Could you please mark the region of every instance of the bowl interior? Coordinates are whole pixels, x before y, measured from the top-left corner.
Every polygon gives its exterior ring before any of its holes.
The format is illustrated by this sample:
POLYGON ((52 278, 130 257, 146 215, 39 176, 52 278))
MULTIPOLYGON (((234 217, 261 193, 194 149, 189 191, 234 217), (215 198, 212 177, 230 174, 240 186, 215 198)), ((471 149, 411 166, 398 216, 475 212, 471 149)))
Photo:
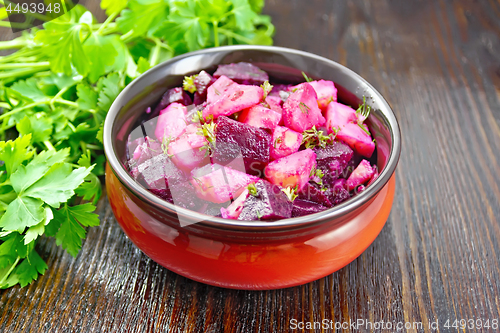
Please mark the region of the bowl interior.
POLYGON ((213 217, 176 207, 156 197, 143 188, 128 175, 126 164, 128 158, 127 143, 129 135, 133 130, 132 137, 142 136, 145 130, 137 126, 151 116, 145 113, 146 108, 157 104, 163 93, 169 88, 180 86, 185 75, 195 74, 202 70, 214 72, 218 64, 226 64, 244 61, 253 63, 268 73, 271 82, 288 83, 297 83, 304 82, 302 71, 314 79, 322 79, 334 81, 338 90, 338 101, 356 108, 364 95, 372 109, 367 123, 377 143, 376 152, 372 157, 372 162, 377 164, 380 175, 378 179, 363 192, 355 197, 324 212, 301 217, 272 222, 273 226, 278 227, 284 225, 297 224, 320 219, 330 219, 347 212, 366 202, 378 192, 389 179, 394 171, 399 155, 400 148, 399 129, 393 113, 386 101, 376 90, 357 74, 335 62, 312 54, 289 49, 274 47, 236 46, 238 47, 224 47, 195 52, 178 57, 152 68, 129 85, 118 97, 113 104, 106 119, 104 129, 105 151, 114 172, 129 190, 148 201, 167 210, 176 210, 177 214, 186 214, 192 217, 198 213, 197 220, 219 225, 249 227, 255 228, 261 224, 269 226, 269 222, 251 221, 236 221, 213 217))

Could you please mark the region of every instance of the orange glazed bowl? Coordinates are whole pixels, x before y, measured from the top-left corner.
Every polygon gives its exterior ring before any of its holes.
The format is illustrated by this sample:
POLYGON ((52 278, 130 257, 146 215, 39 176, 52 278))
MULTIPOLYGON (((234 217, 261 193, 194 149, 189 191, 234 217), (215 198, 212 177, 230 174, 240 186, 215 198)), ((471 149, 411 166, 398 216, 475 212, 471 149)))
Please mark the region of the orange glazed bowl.
POLYGON ((149 257, 166 268, 188 278, 211 285, 228 288, 254 290, 276 289, 300 285, 329 275, 353 261, 373 242, 383 227, 390 213, 395 189, 395 169, 400 155, 401 143, 399 126, 392 110, 382 95, 356 73, 333 61, 310 53, 280 47, 248 46, 229 46, 199 51, 179 56, 152 68, 126 87, 114 102, 106 118, 104 126, 104 147, 108 162, 106 170, 106 186, 109 200, 117 221, 131 241, 149 257), (242 62, 251 62, 266 71, 272 80, 295 83, 303 81, 302 71, 315 78, 334 81, 338 92, 338 100, 357 109, 364 95, 373 110, 366 122, 376 142, 376 162, 380 176, 362 192, 342 203, 319 213, 271 222, 230 220, 198 213, 172 204, 152 194, 130 176, 127 170, 127 139, 147 107, 156 103, 167 89, 181 85, 184 76, 197 73, 203 69, 211 71, 219 64, 242 62))

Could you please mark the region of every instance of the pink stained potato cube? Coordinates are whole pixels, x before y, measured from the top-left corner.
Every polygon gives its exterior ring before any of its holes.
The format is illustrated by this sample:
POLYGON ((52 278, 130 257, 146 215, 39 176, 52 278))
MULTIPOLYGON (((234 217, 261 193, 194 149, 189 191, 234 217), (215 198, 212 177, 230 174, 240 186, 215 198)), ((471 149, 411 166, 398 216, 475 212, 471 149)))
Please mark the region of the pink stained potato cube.
POLYGON ((171 157, 172 162, 180 169, 189 172, 194 168, 210 162, 209 157, 205 155, 207 150, 199 149, 208 144, 208 140, 204 136, 192 131, 194 131, 194 127, 189 129, 191 133, 186 133, 174 141, 169 144, 167 152, 171 157))
POLYGON ((238 197, 249 184, 259 181, 259 177, 250 175, 218 164, 208 164, 202 167, 192 170, 191 173, 192 178, 190 181, 195 188, 196 194, 199 198, 216 203, 222 203, 238 197))
POLYGON ((347 186, 350 191, 354 190, 358 186, 363 184, 370 180, 375 174, 375 170, 368 161, 363 159, 356 168, 351 174, 347 180, 347 186))
POLYGON ((328 104, 326 112, 326 124, 327 128, 330 133, 335 129, 349 123, 358 121, 358 118, 356 114, 355 110, 348 106, 340 103, 332 102, 328 104))
POLYGON ((212 104, 214 103, 222 97, 229 89, 235 85, 239 85, 233 81, 226 76, 222 75, 210 86, 207 89, 207 102, 208 104, 212 104))
POLYGON ((324 111, 326 110, 330 102, 337 102, 337 90, 333 82, 324 80, 319 80, 317 81, 308 82, 314 89, 316 91, 318 103, 319 108, 324 111))
POLYGON ((310 149, 306 149, 292 154, 276 160, 269 163, 265 169, 265 176, 271 183, 283 187, 298 187, 299 192, 310 179, 311 170, 316 167, 316 154, 310 149))
POLYGON ((242 111, 238 117, 238 121, 244 123, 260 128, 273 129, 277 126, 281 119, 281 114, 274 111, 259 104, 253 106, 242 111))
POLYGON ((187 112, 187 108, 183 105, 179 103, 170 103, 165 109, 161 110, 157 122, 155 133, 156 138, 161 142, 163 141, 164 137, 174 139, 178 137, 185 131, 187 124, 186 116, 187 112))
POLYGON ((265 100, 267 104, 268 104, 270 109, 280 114, 284 113, 283 112, 282 107, 282 102, 280 97, 278 96, 276 96, 268 95, 265 100))
POLYGON ((303 135, 288 128, 280 126, 276 126, 273 132, 272 138, 272 142, 270 154, 271 160, 275 160, 292 154, 298 151, 302 143, 303 135))
POLYGON ((325 124, 325 119, 322 115, 317 103, 317 97, 316 93, 310 84, 306 83, 303 83, 298 86, 294 92, 292 92, 283 105, 283 120, 286 127, 301 133, 306 130, 310 129, 314 126, 318 127, 325 124))
POLYGON ((207 100, 208 104, 203 111, 203 116, 206 120, 207 116, 213 115, 214 119, 222 115, 227 116, 258 104, 262 100, 264 92, 262 88, 258 86, 248 85, 241 85, 233 82, 225 76, 222 76, 208 88, 207 100))
MULTIPOLYGON (((344 141, 348 145, 356 152, 365 157, 370 158, 375 150, 375 144, 372 139, 372 137, 361 128, 358 124, 354 123, 349 123, 340 127, 340 131, 338 131, 337 135, 337 139, 344 141)), ((367 126, 363 124, 362 126, 367 126)))
POLYGON ((222 207, 220 209, 222 218, 233 219, 238 219, 243 209, 245 201, 249 195, 249 191, 245 188, 241 194, 226 208, 222 207))

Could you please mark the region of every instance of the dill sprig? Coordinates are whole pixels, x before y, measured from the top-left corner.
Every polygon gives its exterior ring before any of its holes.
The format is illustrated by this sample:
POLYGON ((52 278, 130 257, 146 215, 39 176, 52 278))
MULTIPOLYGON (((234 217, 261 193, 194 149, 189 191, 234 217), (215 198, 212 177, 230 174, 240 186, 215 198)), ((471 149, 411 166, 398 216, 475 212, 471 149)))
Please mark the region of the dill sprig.
POLYGON ((370 106, 366 104, 366 98, 367 97, 363 96, 363 102, 358 108, 356 111, 356 113, 361 114, 365 119, 368 118, 369 115, 371 111, 371 107, 370 106))
POLYGON ((306 82, 310 82, 314 80, 313 79, 309 77, 308 77, 306 73, 302 71, 302 74, 306 82))
POLYGON ((328 135, 324 135, 322 130, 317 130, 315 125, 309 130, 307 130, 302 133, 303 137, 302 144, 305 144, 305 148, 311 148, 318 147, 325 148, 327 144, 332 144, 336 136, 337 131, 328 135))
POLYGON ((264 101, 273 88, 273 85, 270 84, 268 80, 266 80, 261 86, 264 92, 263 99, 264 101))
POLYGON ((310 107, 305 104, 304 102, 300 102, 299 105, 299 107, 302 113, 308 115, 309 115, 309 113, 310 107))
POLYGON ((293 202, 298 195, 298 185, 295 187, 291 187, 291 186, 281 189, 285 194, 291 203, 292 202, 293 202))
POLYGON ((189 76, 185 76, 183 80, 183 89, 191 93, 193 93, 197 91, 197 89, 194 83, 195 78, 196 80, 197 75, 193 75, 189 76))
POLYGON ((256 197, 258 194, 258 190, 255 184, 256 183, 252 183, 247 186, 247 188, 248 190, 251 195, 256 197))
POLYGON ((207 143, 198 149, 201 151, 205 150, 205 157, 209 156, 212 152, 215 147, 216 141, 216 135, 215 133, 217 125, 213 122, 209 122, 202 124, 201 128, 197 131, 197 135, 202 135, 207 139, 207 143))
POLYGON ((213 115, 209 115, 206 119, 203 117, 203 111, 201 110, 197 110, 195 114, 193 116, 191 120, 192 122, 197 123, 204 124, 208 123, 213 122, 213 115))
POLYGON ((170 156, 172 156, 168 154, 168 149, 169 145, 172 140, 172 137, 170 135, 168 136, 165 134, 163 137, 161 145, 161 148, 164 154, 170 156))

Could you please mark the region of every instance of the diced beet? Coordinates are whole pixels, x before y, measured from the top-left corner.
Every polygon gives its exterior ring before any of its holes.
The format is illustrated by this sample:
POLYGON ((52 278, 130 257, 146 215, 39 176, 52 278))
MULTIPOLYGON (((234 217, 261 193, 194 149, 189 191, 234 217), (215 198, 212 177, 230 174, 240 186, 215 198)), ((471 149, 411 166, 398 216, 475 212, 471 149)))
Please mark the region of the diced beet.
POLYGON ((320 205, 316 203, 304 200, 299 199, 295 199, 293 203, 292 213, 292 217, 296 217, 317 213, 323 211, 327 209, 327 207, 320 205))
POLYGON ((208 143, 207 139, 202 135, 197 133, 196 125, 190 125, 187 127, 191 133, 186 133, 174 141, 169 144, 167 151, 175 165, 179 168, 189 173, 194 168, 209 163, 209 158, 205 150, 199 148, 207 145, 208 143))
POLYGON ((289 88, 293 86, 292 84, 273 84, 273 87, 269 95, 276 96, 278 96, 279 98, 280 94, 278 94, 282 91, 284 92, 288 92, 289 88))
POLYGON ((279 187, 261 179, 254 184, 258 192, 254 195, 248 195, 243 205, 243 208, 238 218, 239 220, 282 219, 291 217, 292 208, 292 204, 284 192, 279 187))
POLYGON ((184 175, 172 162, 166 154, 160 154, 142 163, 137 166, 137 175, 136 180, 145 185, 149 189, 167 189, 170 180, 175 181, 186 179, 184 175))
POLYGON ((317 203, 326 207, 331 207, 332 205, 329 199, 324 192, 320 189, 314 186, 309 183, 307 183, 298 194, 298 198, 300 199, 309 201, 317 203))
MULTIPOLYGON (((131 165, 139 165, 151 158, 162 153, 161 146, 159 142, 148 137, 144 138, 139 138, 134 140, 134 144, 138 144, 137 145, 133 152, 131 161, 129 161, 131 165)), ((128 146, 131 148, 133 146, 128 146)))
POLYGON ((196 93, 197 93, 202 97, 206 97, 208 87, 215 82, 215 79, 209 74, 206 71, 202 70, 196 77, 194 80, 194 84, 196 88, 196 93))
POLYGON ((326 194, 328 195, 329 199, 332 203, 333 205, 337 205, 345 201, 351 197, 349 192, 347 188, 347 184, 345 179, 341 178, 336 180, 335 180, 330 188, 326 194))
POLYGON ((166 108, 160 111, 160 115, 157 119, 157 123, 155 131, 156 138, 161 142, 163 142, 164 137, 169 138, 172 140, 180 136, 184 132, 187 125, 187 118, 186 120, 187 109, 184 105, 177 103, 172 103, 166 108))
POLYGON ((301 145, 303 137, 301 133, 296 132, 288 128, 280 126, 276 126, 273 132, 271 150, 270 154, 271 160, 278 159, 289 155, 294 153, 298 151, 301 145))
POLYGON ((324 173, 323 180, 324 183, 329 184, 334 180, 340 177, 349 162, 352 158, 353 154, 353 150, 347 145, 343 143, 338 141, 334 141, 331 145, 328 145, 324 148, 315 147, 314 151, 316 154, 317 168, 321 170, 324 173))
POLYGON ((220 212, 223 218, 232 219, 238 219, 239 216, 243 208, 244 203, 247 198, 249 194, 249 193, 248 189, 244 189, 244 190, 237 199, 232 202, 227 208, 222 207, 220 208, 220 212))
POLYGON ((372 178, 375 172, 374 168, 370 164, 367 160, 362 160, 355 170, 352 173, 347 180, 347 186, 349 190, 354 190, 357 186, 365 183, 372 178))
POLYGON ((316 167, 316 154, 310 149, 306 149, 276 160, 269 163, 265 169, 265 177, 272 183, 284 187, 297 187, 300 191, 307 183, 309 181, 311 170, 316 167))
POLYGON ((250 125, 239 122, 223 116, 218 118, 215 134, 216 136, 216 142, 213 154, 213 160, 217 163, 225 165, 237 158, 242 157, 243 159, 246 172, 252 174, 258 174, 265 166, 269 161, 271 142, 271 135, 265 131, 250 125))
POLYGON ((169 188, 168 187, 164 189, 149 189, 149 191, 162 199, 168 202, 173 204, 174 203, 172 197, 172 195, 169 188))
POLYGON ((278 124, 281 119, 281 114, 274 111, 259 104, 253 106, 242 111, 238 117, 238 121, 244 123, 260 128, 274 129, 278 124))
POLYGON ((172 103, 177 103, 181 104, 185 106, 192 104, 192 101, 189 95, 180 87, 169 89, 164 93, 160 102, 156 107, 154 113, 158 113, 159 111, 164 109, 172 103))
POLYGON ((236 63, 225 65, 219 65, 218 68, 214 74, 214 77, 217 78, 224 75, 239 83, 246 84, 261 84, 265 81, 269 79, 268 74, 264 71, 252 64, 243 62, 238 62, 240 63, 236 63))
POLYGON ((331 101, 337 102, 337 90, 333 82, 324 80, 315 81, 309 82, 309 84, 313 87, 317 94, 318 105, 321 110, 325 111, 331 101))
POLYGON ((189 181, 196 187, 196 195, 200 198, 211 202, 220 203, 237 198, 247 185, 253 182, 257 182, 260 178, 217 164, 208 164, 203 167, 195 169, 191 172, 192 179, 189 181))
POLYGON ((375 148, 375 144, 372 140, 372 137, 361 128, 358 124, 352 123, 348 123, 341 127, 337 134, 337 138, 343 141, 350 146, 353 150, 357 152, 363 156, 368 158, 372 156, 375 148))
POLYGON ((196 197, 195 193, 195 189, 192 184, 186 181, 181 182, 171 182, 166 189, 149 189, 149 191, 166 201, 173 204, 178 206, 196 211, 200 211, 204 206, 207 202, 196 197))
POLYGON ((316 93, 310 84, 306 83, 302 83, 298 87, 287 99, 283 106, 283 119, 285 126, 298 132, 303 132, 315 126, 319 127, 325 124, 325 119, 322 115, 321 111, 318 106, 316 93))
POLYGON ((200 199, 196 196, 196 187, 188 181, 169 181, 169 188, 171 193, 173 204, 182 207, 196 211, 199 211, 202 206, 207 202, 200 199))
POLYGON ((258 104, 262 100, 264 92, 262 88, 258 86, 248 85, 230 84, 224 92, 214 90, 213 95, 211 91, 216 85, 218 81, 216 81, 213 85, 209 87, 207 98, 208 103, 203 112, 203 117, 206 118, 211 115, 215 118, 222 116, 227 116, 258 104))

